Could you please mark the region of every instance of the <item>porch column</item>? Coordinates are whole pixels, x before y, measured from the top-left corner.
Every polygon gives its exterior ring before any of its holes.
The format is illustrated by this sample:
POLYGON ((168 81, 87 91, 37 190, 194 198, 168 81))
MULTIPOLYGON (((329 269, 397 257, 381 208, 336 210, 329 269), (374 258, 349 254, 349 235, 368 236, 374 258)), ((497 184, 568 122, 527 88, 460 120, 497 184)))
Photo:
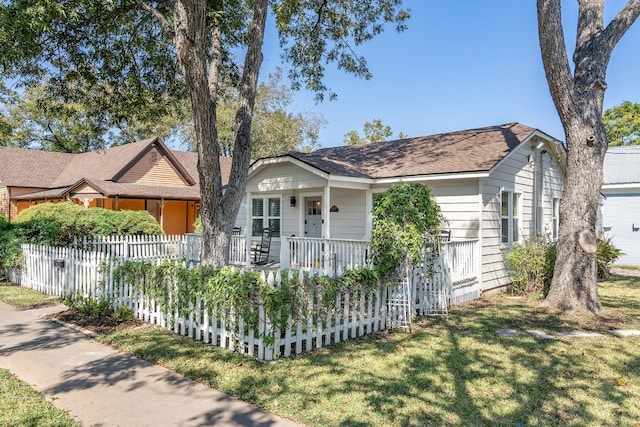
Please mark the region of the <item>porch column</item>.
POLYGON ((373 194, 371 189, 367 189, 365 196, 365 213, 366 217, 365 224, 365 240, 371 241, 373 215, 372 214, 373 198, 373 194))
POLYGON ((322 213, 323 213, 322 218, 322 222, 323 238, 329 239, 331 238, 330 227, 330 205, 331 207, 330 200, 330 187, 328 183, 324 188, 323 200, 322 213))
POLYGON ((162 229, 164 232, 164 210, 165 202, 164 198, 161 198, 159 205, 159 209, 160 223, 162 229))
POLYGON ((251 267, 251 248, 252 226, 252 193, 247 191, 246 195, 247 199, 246 200, 246 215, 245 238, 245 249, 246 253, 245 257, 246 261, 246 267, 249 268, 251 267))

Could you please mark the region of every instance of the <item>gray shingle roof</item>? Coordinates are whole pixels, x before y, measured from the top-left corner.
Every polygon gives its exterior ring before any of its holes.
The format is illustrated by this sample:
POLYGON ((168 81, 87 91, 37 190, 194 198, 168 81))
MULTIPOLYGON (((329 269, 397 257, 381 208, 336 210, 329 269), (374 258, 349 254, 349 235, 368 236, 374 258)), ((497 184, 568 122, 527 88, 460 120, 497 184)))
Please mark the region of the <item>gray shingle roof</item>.
POLYGON ((323 149, 308 153, 293 152, 288 155, 332 175, 361 178, 384 178, 425 175, 488 171, 533 133, 536 129, 516 123, 391 141, 355 146, 342 146, 323 149))
POLYGON ((5 186, 16 186, 50 188, 54 186, 55 181, 59 175, 73 159, 74 155, 72 154, 6 147, 0 147, 0 185, 5 186))
POLYGON ((625 147, 614 147, 608 148, 604 161, 603 172, 603 184, 623 184, 640 183, 640 146, 627 146, 625 147))

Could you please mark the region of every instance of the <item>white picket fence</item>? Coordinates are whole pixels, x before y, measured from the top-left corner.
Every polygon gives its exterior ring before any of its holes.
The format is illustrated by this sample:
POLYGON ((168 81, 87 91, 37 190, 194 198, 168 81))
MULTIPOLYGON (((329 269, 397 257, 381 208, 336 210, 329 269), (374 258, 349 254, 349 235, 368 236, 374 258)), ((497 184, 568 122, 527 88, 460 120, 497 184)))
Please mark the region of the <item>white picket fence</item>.
MULTIPOLYGON (((246 236, 242 235, 230 235, 229 264, 237 266, 243 266, 247 265, 247 255, 246 236)), ((184 236, 185 242, 185 254, 187 262, 193 265, 200 263, 203 235, 200 233, 189 233, 184 236)))
MULTIPOLYGON (((394 286, 373 291, 346 291, 338 294, 329 309, 321 312, 323 296, 321 289, 307 295, 307 316, 298 313, 289 319, 286 327, 275 331, 273 340, 264 340, 266 333, 273 330, 275 322, 268 318, 263 307, 259 308, 259 326, 251 331, 243 320, 223 308, 217 311, 228 315, 216 316, 216 312, 196 299, 187 308, 188 315, 181 317, 174 313, 164 313, 157 302, 145 295, 143 283, 118 283, 110 272, 125 259, 102 252, 32 245, 22 245, 24 263, 19 275, 14 275, 14 282, 47 294, 61 297, 76 294, 112 302, 114 310, 121 306, 128 306, 137 318, 212 345, 230 349, 263 360, 271 360, 298 354, 390 328, 410 326, 413 315, 446 314, 451 294, 451 285, 446 269, 440 264, 415 268, 411 275, 394 286), (389 301, 406 300, 405 307, 389 301)), ((297 275, 298 280, 304 280, 305 271, 260 272, 264 281, 273 287, 281 284, 282 274, 297 275)))
POLYGON ((129 259, 180 259, 185 256, 185 252, 186 244, 184 235, 131 235, 127 236, 85 236, 81 239, 76 240, 74 246, 79 248, 96 251, 111 256, 129 259))

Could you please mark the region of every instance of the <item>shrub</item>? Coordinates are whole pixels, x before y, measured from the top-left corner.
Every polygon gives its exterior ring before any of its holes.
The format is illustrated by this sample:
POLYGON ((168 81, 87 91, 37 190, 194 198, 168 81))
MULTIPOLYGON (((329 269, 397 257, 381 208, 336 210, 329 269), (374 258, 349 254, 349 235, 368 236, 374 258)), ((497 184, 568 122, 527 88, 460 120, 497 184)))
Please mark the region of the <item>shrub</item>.
POLYGON ((88 316, 104 317, 112 314, 111 304, 107 300, 103 299, 96 300, 90 296, 84 296, 80 294, 71 294, 64 298, 64 302, 68 307, 88 316))
POLYGON ((597 263, 598 279, 607 279, 610 274, 611 266, 618 258, 624 254, 621 250, 612 245, 611 239, 603 239, 597 238, 597 263))
POLYGON ((20 245, 26 243, 55 246, 67 246, 73 243, 75 239, 87 235, 156 235, 163 234, 162 229, 154 217, 145 211, 112 211, 100 208, 87 209, 71 202, 45 203, 32 206, 20 213, 10 225, 4 220, 0 220, 0 271, 20 267, 21 255, 20 245))
POLYGON ((134 318, 134 314, 132 310, 128 307, 123 305, 124 306, 119 306, 115 312, 114 311, 113 316, 117 321, 122 322, 128 321, 133 319, 134 318))
POLYGON ((397 273, 399 268, 405 264, 417 262, 421 250, 424 244, 423 235, 430 232, 436 234, 443 219, 439 205, 431 199, 431 190, 426 186, 415 183, 406 183, 392 186, 378 196, 374 203, 373 210, 373 225, 371 243, 373 262, 381 278, 388 279, 397 273))
POLYGON ((32 206, 20 212, 13 221, 14 224, 27 222, 42 219, 53 220, 63 227, 77 222, 78 218, 82 216, 86 209, 71 202, 62 202, 60 203, 43 203, 32 206))
POLYGON ((3 214, 0 214, 0 232, 7 230, 10 226, 9 223, 6 218, 3 214))
POLYGON ((553 275, 556 253, 556 249, 555 244, 543 236, 536 236, 527 240, 522 244, 513 247, 506 255, 508 269, 512 282, 512 292, 521 295, 528 295, 537 292, 541 292, 545 295, 547 294, 553 275))

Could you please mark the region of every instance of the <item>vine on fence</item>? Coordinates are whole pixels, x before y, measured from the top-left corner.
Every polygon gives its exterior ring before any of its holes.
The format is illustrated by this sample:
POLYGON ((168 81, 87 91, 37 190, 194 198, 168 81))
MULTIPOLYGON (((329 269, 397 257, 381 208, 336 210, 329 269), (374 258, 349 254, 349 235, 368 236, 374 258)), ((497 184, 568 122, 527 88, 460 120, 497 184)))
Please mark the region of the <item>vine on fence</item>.
POLYGON ((286 328, 290 319, 299 318, 304 322, 311 316, 314 322, 319 318, 323 320, 326 313, 332 308, 340 292, 369 292, 381 288, 377 273, 370 268, 360 267, 345 272, 342 277, 315 276, 306 274, 301 282, 294 272, 284 271, 278 286, 271 286, 264 281, 258 272, 240 270, 233 266, 215 267, 203 264, 190 269, 182 263, 167 261, 160 263, 126 260, 117 265, 109 272, 117 283, 127 283, 137 294, 143 294, 147 300, 154 300, 171 324, 173 317, 169 315, 175 313, 185 318, 194 312, 197 297, 211 314, 236 321, 241 318, 249 329, 257 331, 261 320, 269 325, 260 336, 267 345, 274 343, 279 330, 286 328), (307 303, 310 295, 323 295, 315 309, 309 310, 307 303), (264 309, 265 320, 260 318, 260 306, 264 309))

